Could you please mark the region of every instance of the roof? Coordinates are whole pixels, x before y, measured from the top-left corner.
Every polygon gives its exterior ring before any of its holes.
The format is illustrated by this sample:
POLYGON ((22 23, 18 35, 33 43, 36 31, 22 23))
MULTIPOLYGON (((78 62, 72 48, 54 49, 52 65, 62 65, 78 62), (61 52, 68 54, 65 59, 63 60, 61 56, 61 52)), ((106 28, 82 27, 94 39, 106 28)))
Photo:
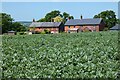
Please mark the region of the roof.
POLYGON ((72 19, 66 22, 65 25, 93 25, 100 24, 102 20, 102 18, 96 18, 92 19, 72 19))
POLYGON ((32 24, 28 27, 59 27, 61 23, 62 22, 32 22, 32 24))
POLYGON ((70 19, 72 20, 68 20, 65 24, 66 25, 78 25, 76 24, 80 23, 80 19, 70 19))
POLYGON ((116 24, 116 25, 109 29, 112 30, 120 30, 120 25, 118 24, 116 24))
POLYGON ((17 31, 8 31, 9 33, 13 33, 17 31))

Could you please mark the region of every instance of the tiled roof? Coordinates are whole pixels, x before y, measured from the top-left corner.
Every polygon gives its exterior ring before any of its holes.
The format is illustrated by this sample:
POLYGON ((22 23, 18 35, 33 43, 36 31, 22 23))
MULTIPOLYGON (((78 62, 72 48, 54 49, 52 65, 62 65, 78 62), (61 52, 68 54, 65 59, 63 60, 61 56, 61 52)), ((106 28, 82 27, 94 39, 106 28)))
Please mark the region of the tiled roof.
POLYGON ((109 29, 112 30, 120 30, 120 25, 118 24, 116 24, 116 25, 109 29))
POLYGON ((17 31, 8 31, 9 33, 13 33, 17 31))
POLYGON ((72 19, 66 22, 65 25, 90 25, 101 24, 99 23, 103 20, 100 18, 95 18, 93 19, 72 19))
POLYGON ((28 27, 59 27, 61 23, 62 22, 32 22, 32 24, 28 27))
POLYGON ((76 24, 80 23, 80 19, 70 19, 72 20, 68 20, 65 24, 66 25, 78 25, 76 24))

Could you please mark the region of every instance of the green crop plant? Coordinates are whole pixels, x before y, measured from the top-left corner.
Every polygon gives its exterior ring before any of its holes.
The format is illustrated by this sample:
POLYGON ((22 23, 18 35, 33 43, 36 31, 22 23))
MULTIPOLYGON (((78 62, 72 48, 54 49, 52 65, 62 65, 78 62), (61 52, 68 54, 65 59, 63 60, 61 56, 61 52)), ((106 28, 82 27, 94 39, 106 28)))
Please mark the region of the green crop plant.
POLYGON ((68 34, 64 33, 56 34, 41 34, 27 35, 3 36, 2 42, 3 62, 2 69, 3 67, 3 78, 74 78, 89 79, 98 78, 105 79, 109 78, 113 80, 117 78, 119 71, 119 59, 116 59, 116 54, 118 54, 118 42, 117 44, 118 38, 118 32, 116 31, 114 32, 110 31, 112 32, 106 31, 108 32, 98 32, 76 33, 68 34))

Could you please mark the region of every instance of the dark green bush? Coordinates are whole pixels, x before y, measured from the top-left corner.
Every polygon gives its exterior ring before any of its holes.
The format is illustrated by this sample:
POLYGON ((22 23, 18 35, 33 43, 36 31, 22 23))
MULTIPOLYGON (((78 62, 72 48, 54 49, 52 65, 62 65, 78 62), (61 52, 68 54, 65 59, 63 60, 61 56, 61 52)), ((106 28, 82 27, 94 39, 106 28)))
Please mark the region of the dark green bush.
POLYGON ((104 31, 108 31, 109 30, 106 26, 103 30, 104 31))
POLYGON ((46 34, 50 34, 50 31, 45 29, 44 31, 46 34))
POLYGON ((23 32, 19 32, 16 34, 21 35, 26 35, 28 33, 23 32))

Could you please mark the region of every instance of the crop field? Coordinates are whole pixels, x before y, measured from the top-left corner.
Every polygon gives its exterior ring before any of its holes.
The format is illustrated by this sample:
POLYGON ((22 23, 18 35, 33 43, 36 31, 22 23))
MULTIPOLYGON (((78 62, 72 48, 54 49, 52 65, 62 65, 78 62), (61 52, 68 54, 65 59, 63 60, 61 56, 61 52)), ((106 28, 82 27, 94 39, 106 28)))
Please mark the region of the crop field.
POLYGON ((2 37, 2 50, 3 54, 2 58, 3 62, 2 68, 3 68, 2 74, 3 78, 78 78, 87 79, 100 78, 105 79, 109 78, 113 79, 117 78, 120 69, 118 53, 118 32, 114 31, 116 32, 91 32, 75 33, 67 34, 63 33, 59 34, 47 34, 27 35, 19 35, 11 36, 7 35, 2 37))

